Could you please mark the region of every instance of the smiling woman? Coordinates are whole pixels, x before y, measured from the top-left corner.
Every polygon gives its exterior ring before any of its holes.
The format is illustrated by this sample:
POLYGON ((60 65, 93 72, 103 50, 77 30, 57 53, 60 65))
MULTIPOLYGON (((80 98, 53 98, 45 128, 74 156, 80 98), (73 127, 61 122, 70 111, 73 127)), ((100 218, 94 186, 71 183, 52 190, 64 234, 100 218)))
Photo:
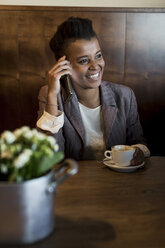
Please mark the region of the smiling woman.
POLYGON ((102 81, 102 78, 105 64, 97 36, 93 29, 91 20, 77 17, 70 17, 60 25, 50 42, 50 46, 54 53, 56 58, 56 64, 48 71, 48 85, 41 88, 39 95, 39 102, 40 108, 38 112, 38 118, 37 125, 39 129, 48 131, 55 136, 61 149, 65 152, 65 156, 77 159, 94 159, 103 158, 105 150, 116 144, 124 144, 137 146, 132 163, 134 165, 143 162, 144 156, 148 156, 149 152, 145 144, 137 110, 137 106, 135 97, 133 91, 129 88, 125 86, 108 82, 102 81), (69 73, 70 87, 72 91, 71 97, 65 101, 66 90, 61 82, 61 78, 68 76, 69 73))

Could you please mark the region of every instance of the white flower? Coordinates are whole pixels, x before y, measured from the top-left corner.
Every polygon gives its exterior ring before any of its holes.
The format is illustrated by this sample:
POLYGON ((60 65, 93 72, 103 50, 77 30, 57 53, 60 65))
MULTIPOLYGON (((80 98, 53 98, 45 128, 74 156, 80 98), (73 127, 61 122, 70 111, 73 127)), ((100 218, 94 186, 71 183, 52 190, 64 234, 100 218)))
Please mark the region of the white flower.
POLYGON ((36 129, 32 129, 31 131, 33 134, 34 135, 38 133, 38 131, 36 129))
POLYGON ((56 143, 56 139, 54 137, 50 136, 49 137, 48 135, 47 140, 51 145, 52 146, 54 146, 56 143))
POLYGON ((21 133, 23 133, 30 130, 31 129, 27 126, 24 126, 19 129, 23 132, 21 133))
POLYGON ((37 132, 35 135, 35 138, 39 140, 44 140, 45 139, 45 135, 41 133, 37 132))
POLYGON ((32 152, 30 149, 26 149, 22 152, 24 153, 22 153, 15 159, 13 163, 15 167, 16 166, 18 168, 22 168, 29 160, 31 156, 32 152))
POLYGON ((16 139, 17 138, 23 134, 24 133, 30 130, 30 128, 26 126, 22 126, 24 127, 14 130, 13 134, 15 135, 16 139))
POLYGON ((59 149, 59 146, 60 145, 56 144, 54 146, 54 150, 56 153, 59 149))
POLYGON ((23 137, 25 137, 27 139, 31 139, 34 135, 35 134, 31 131, 30 130, 26 131, 24 134, 23 132, 23 137))
POLYGON ((1 139, 5 141, 9 144, 12 144, 15 140, 16 139, 14 134, 12 132, 8 131, 4 131, 1 136, 1 139))
POLYGON ((22 133, 23 132, 19 129, 15 129, 17 130, 14 130, 13 134, 14 134, 16 138, 20 136, 22 133))

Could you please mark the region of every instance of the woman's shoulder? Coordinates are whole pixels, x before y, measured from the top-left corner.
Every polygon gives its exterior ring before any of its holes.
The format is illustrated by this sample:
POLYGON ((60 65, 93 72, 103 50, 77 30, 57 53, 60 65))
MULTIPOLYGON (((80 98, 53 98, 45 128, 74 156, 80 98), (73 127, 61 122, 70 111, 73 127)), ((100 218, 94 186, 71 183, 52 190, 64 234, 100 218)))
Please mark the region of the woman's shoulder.
POLYGON ((120 83, 116 83, 108 81, 102 81, 101 87, 103 88, 103 91, 110 92, 114 94, 115 96, 116 94, 121 96, 124 95, 128 95, 129 93, 129 95, 133 93, 133 90, 129 87, 120 83))
POLYGON ((128 86, 116 83, 109 82, 107 81, 103 81, 101 84, 101 92, 102 102, 107 103, 105 104, 116 105, 121 105, 125 106, 126 104, 129 105, 132 101, 136 102, 136 98, 134 93, 132 89, 129 87, 128 86))

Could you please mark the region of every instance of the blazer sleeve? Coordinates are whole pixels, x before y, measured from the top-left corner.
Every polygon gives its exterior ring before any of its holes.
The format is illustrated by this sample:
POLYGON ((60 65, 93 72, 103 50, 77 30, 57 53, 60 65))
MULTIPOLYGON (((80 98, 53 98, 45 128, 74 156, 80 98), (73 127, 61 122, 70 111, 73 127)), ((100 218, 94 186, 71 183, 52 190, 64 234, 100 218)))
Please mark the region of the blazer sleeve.
POLYGON ((143 132, 139 117, 139 116, 137 108, 137 102, 133 91, 130 88, 130 107, 128 108, 127 117, 127 122, 126 126, 127 126, 126 132, 127 136, 127 144, 138 144, 136 143, 146 144, 146 141, 143 135, 143 132))
MULTIPOLYGON (((46 106, 47 99, 47 95, 48 89, 47 85, 46 85, 42 87, 41 88, 39 92, 38 98, 39 102, 39 107, 37 121, 38 123, 39 119, 41 119, 44 114, 46 106)), ((37 127, 40 131, 52 136, 55 138, 59 146, 59 149, 62 151, 64 151, 65 144, 65 140, 63 135, 63 131, 62 128, 59 129, 57 133, 53 133, 46 130, 41 129, 37 127)))

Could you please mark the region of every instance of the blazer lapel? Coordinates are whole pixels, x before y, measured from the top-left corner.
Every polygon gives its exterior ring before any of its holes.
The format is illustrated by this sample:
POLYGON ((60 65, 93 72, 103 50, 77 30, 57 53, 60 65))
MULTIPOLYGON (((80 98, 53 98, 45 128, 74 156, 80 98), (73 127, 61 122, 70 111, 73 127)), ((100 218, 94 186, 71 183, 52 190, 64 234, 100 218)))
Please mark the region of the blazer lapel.
POLYGON ((64 104, 65 113, 68 118, 79 135, 84 143, 85 143, 85 131, 82 120, 79 107, 78 100, 76 95, 74 91, 73 94, 69 100, 64 104))
POLYGON ((118 110, 116 104, 115 99, 114 99, 112 90, 109 90, 109 86, 107 89, 106 85, 102 84, 101 84, 100 88, 101 98, 102 109, 103 127, 104 136, 106 147, 110 147, 109 146, 108 144, 111 142, 109 142, 113 125, 115 120, 116 116, 118 110))

